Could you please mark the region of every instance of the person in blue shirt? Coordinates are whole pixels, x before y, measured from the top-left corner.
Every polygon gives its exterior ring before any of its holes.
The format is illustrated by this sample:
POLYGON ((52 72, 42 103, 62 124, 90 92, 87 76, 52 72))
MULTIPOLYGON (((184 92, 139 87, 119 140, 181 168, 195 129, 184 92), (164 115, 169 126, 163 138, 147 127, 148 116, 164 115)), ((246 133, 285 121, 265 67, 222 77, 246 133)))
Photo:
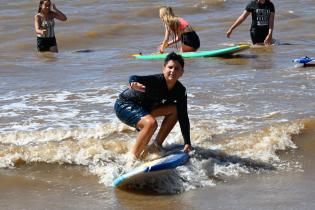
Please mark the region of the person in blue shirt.
POLYGON ((145 76, 138 76, 134 75, 129 78, 129 88, 123 91, 119 96, 115 103, 114 107, 117 117, 123 122, 128 125, 136 128, 139 132, 135 142, 130 151, 134 158, 139 158, 154 134, 158 127, 156 118, 162 116, 164 117, 154 143, 153 143, 158 149, 162 149, 162 144, 178 120, 179 122, 182 134, 185 142, 184 151, 188 152, 192 149, 190 139, 190 126, 187 108, 187 98, 186 89, 178 80, 184 74, 184 61, 181 55, 174 53, 169 53, 164 61, 164 64, 162 74, 158 74, 145 76))

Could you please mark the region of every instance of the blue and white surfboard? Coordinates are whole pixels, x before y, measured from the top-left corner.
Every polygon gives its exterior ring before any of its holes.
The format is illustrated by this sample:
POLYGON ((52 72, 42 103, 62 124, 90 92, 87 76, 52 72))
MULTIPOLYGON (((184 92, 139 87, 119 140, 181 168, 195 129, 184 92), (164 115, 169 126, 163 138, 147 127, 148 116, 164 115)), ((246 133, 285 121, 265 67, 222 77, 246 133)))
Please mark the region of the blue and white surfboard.
POLYGON ((306 57, 302 57, 298 58, 292 60, 292 62, 303 64, 305 65, 306 64, 312 64, 310 63, 314 64, 315 62, 315 58, 313 58, 305 56, 306 57))
POLYGON ((143 176, 145 176, 151 173, 171 169, 173 169, 179 166, 183 165, 188 161, 189 157, 187 153, 180 151, 173 153, 165 157, 148 162, 143 164, 120 176, 113 181, 113 186, 117 187, 121 186, 127 183, 131 180, 136 177, 143 176))

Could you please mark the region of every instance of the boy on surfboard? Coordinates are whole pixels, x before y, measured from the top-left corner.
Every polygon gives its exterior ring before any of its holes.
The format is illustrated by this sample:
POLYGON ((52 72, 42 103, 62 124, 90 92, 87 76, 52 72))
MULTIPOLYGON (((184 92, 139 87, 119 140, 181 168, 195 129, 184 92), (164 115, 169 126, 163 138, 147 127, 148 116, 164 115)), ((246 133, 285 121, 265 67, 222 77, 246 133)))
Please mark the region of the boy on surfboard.
POLYGON ((182 134, 185 142, 184 151, 188 152, 192 149, 190 139, 190 126, 187 109, 187 99, 186 88, 177 80, 184 74, 184 60, 181 56, 173 52, 168 55, 165 59, 162 74, 158 74, 145 76, 138 76, 134 75, 129 78, 129 88, 123 91, 119 96, 115 103, 114 107, 117 117, 123 122, 128 125, 136 128, 139 132, 135 142, 130 151, 130 152, 135 159, 139 158, 151 139, 158 126, 156 118, 161 116, 165 117, 164 118, 153 145, 158 149, 162 149, 162 144, 178 120, 179 122, 182 134))

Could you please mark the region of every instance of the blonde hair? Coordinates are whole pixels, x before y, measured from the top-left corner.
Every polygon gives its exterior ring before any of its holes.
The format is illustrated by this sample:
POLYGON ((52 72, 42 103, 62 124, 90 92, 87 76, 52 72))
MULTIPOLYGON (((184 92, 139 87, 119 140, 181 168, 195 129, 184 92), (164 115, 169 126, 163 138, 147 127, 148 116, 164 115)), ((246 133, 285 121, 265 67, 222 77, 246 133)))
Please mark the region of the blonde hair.
POLYGON ((163 6, 159 8, 159 15, 160 17, 163 21, 167 27, 167 29, 170 33, 172 37, 173 40, 175 40, 177 35, 177 32, 179 25, 178 17, 174 15, 173 9, 171 7, 167 6, 163 6))

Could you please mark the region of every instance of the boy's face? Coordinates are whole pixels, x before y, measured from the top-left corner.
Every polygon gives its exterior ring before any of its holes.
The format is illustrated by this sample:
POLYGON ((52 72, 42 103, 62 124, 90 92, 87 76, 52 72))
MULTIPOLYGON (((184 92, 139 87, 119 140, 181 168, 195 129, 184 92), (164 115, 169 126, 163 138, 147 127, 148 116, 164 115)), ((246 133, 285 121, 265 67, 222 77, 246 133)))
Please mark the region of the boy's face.
POLYGON ((166 81, 176 81, 183 75, 184 71, 182 67, 178 61, 175 61, 171 60, 164 66, 163 70, 163 74, 166 81))

